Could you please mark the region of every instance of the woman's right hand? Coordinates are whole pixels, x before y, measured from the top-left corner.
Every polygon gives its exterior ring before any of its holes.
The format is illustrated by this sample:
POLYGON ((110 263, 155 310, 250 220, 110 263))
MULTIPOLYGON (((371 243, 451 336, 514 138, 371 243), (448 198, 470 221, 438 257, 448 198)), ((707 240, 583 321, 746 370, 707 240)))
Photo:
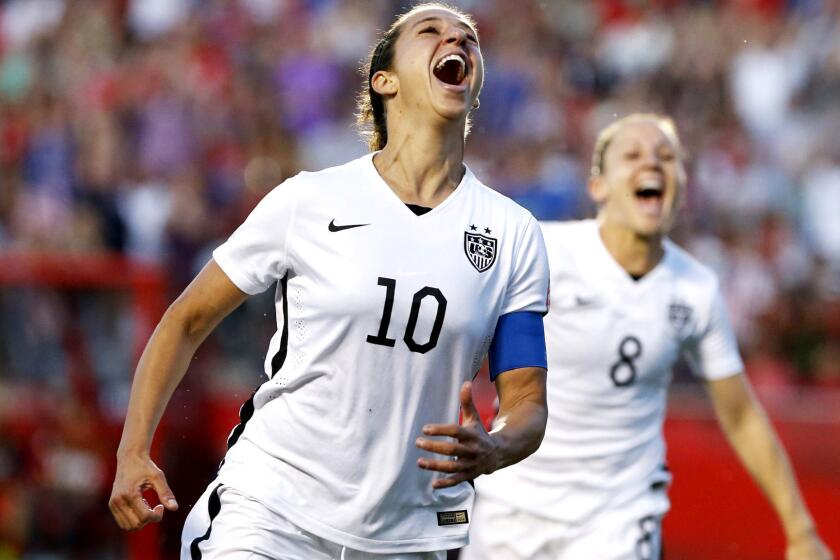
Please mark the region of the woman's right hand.
POLYGON ((162 470, 158 468, 148 455, 118 456, 117 469, 109 504, 112 514, 120 527, 124 530, 137 530, 152 522, 159 522, 163 518, 164 508, 173 511, 179 509, 173 493, 169 487, 162 470), (142 491, 152 488, 161 503, 152 508, 143 497, 142 491))
POLYGON ((238 289, 212 258, 193 281, 165 313, 142 353, 134 377, 123 433, 117 453, 117 469, 109 503, 109 508, 120 527, 126 530, 137 530, 152 522, 160 522, 166 509, 176 511, 178 505, 163 473, 150 458, 149 453, 156 427, 172 394, 186 372, 196 349, 218 323, 246 299, 248 294, 238 289), (153 508, 143 499, 142 491, 151 489, 161 503, 153 508))

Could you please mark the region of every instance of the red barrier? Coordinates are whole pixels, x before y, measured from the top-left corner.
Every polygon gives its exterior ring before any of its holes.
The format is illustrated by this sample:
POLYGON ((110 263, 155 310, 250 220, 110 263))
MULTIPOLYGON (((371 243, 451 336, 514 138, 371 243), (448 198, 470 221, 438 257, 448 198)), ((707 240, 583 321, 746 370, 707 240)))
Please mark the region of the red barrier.
MULTIPOLYGON (((121 290, 132 294, 132 311, 136 324, 134 344, 135 364, 165 309, 166 285, 166 275, 159 265, 137 261, 120 254, 55 254, 0 252, 0 286, 41 287, 47 289, 86 290, 121 290)), ((140 531, 126 534, 126 556, 133 559, 156 560, 161 557, 158 544, 160 531, 158 524, 153 524, 140 531)), ((161 426, 156 437, 154 451, 156 456, 161 441, 165 438, 165 428, 161 426)), ((86 368, 81 368, 85 376, 90 375, 86 368)), ((72 344, 70 350, 78 350, 78 345, 72 344)))
MULTIPOLYGON (((715 422, 708 404, 693 397, 679 396, 672 400, 666 431, 669 465, 675 476, 671 490, 672 508, 664 523, 666 558, 685 560, 763 560, 784 558, 785 541, 781 526, 772 508, 738 461, 715 422)), ((806 501, 814 517, 821 535, 836 556, 840 550, 840 417, 838 413, 840 394, 833 392, 800 392, 780 400, 765 402, 768 412, 790 456, 806 501)))

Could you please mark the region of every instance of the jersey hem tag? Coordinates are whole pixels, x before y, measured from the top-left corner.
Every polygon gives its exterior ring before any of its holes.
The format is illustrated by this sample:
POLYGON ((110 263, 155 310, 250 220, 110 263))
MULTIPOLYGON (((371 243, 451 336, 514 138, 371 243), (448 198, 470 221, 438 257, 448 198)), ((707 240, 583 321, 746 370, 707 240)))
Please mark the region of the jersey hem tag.
POLYGON ((458 510, 452 511, 437 512, 438 526, 443 526, 465 524, 469 523, 467 510, 458 510))

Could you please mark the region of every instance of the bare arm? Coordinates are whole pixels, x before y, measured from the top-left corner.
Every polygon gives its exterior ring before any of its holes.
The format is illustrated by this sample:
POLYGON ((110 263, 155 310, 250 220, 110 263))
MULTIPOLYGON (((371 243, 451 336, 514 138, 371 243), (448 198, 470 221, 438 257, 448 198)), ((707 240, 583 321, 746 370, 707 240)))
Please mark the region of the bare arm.
POLYGON ((489 434, 484 428, 472 398, 472 385, 468 382, 462 386, 460 395, 462 411, 462 424, 436 424, 424 426, 423 432, 425 436, 448 436, 454 439, 443 441, 422 437, 417 439, 417 447, 430 452, 450 456, 449 460, 437 460, 425 457, 418 460, 418 466, 422 468, 452 474, 434 481, 433 488, 445 488, 516 463, 537 450, 543 438, 547 417, 546 392, 546 370, 534 367, 527 367, 504 372, 495 379, 500 401, 500 408, 495 427, 489 434))
POLYGON ((148 523, 160 521, 165 507, 171 510, 177 509, 177 504, 162 472, 149 457, 153 436, 173 392, 184 376, 195 351, 217 324, 245 300, 248 296, 235 286, 212 259, 166 312, 146 345, 135 372, 126 419, 117 455, 117 469, 109 506, 119 526, 127 530, 139 529, 148 523), (163 504, 151 509, 143 499, 141 492, 147 488, 153 488, 163 504))
POLYGON ((787 560, 831 559, 831 554, 819 538, 813 521, 802 498, 788 457, 763 409, 754 394, 745 375, 739 374, 734 376, 708 382, 707 389, 723 431, 741 461, 765 494, 776 511, 782 523, 788 543, 787 560))

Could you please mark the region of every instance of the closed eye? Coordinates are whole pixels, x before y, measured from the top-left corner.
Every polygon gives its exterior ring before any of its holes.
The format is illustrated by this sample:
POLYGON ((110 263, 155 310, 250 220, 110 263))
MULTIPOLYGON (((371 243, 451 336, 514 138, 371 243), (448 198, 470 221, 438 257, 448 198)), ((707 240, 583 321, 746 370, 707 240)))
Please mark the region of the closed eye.
POLYGON ((429 26, 420 30, 418 33, 419 34, 429 33, 438 34, 438 32, 437 28, 433 26, 429 26))

